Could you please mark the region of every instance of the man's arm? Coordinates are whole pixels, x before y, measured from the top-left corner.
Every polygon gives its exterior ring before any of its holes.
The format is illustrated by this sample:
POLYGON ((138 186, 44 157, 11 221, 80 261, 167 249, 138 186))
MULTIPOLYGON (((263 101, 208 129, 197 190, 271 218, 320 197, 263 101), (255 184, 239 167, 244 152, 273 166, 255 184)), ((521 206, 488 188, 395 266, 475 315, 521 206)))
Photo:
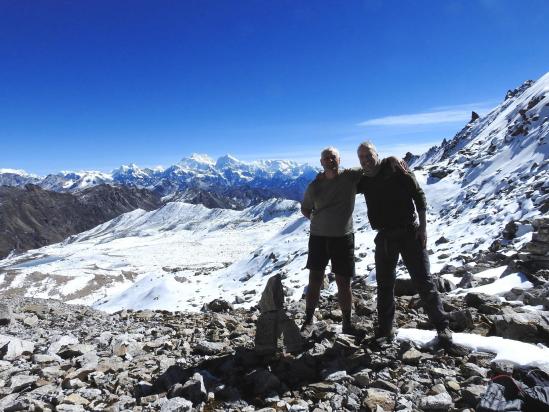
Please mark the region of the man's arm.
POLYGON ((301 208, 301 212, 307 219, 311 219, 310 218, 312 212, 312 209, 309 209, 305 208, 302 204, 301 208))
POLYGON ((303 200, 301 203, 301 213, 308 219, 310 219, 314 206, 314 202, 312 201, 311 194, 311 185, 309 185, 306 190, 304 196, 303 200))
POLYGON ((424 249, 426 248, 427 239, 426 222, 426 209, 427 207, 425 194, 423 190, 419 185, 413 173, 409 171, 406 174, 406 179, 408 183, 409 189, 415 205, 418 214, 419 222, 419 227, 417 231, 416 236, 420 241, 421 244, 424 249))
POLYGON ((391 156, 385 159, 385 161, 387 161, 392 171, 395 172, 397 171, 401 173, 408 173, 409 169, 407 164, 403 159, 395 157, 396 156, 391 156))

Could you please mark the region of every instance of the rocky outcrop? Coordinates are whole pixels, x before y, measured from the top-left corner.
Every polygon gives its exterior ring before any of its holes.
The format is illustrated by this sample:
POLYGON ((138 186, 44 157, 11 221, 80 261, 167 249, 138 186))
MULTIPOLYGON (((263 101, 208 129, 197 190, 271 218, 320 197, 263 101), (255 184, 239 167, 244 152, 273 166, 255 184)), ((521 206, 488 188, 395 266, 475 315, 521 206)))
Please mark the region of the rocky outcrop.
POLYGON ((146 210, 153 210, 160 206, 160 197, 147 190, 128 187, 114 187, 107 185, 99 185, 74 194, 48 191, 34 185, 28 184, 24 188, 10 187, 4 186, 0 187, 0 259, 6 256, 12 251, 19 252, 61 241, 69 236, 90 229, 119 215, 140 208, 146 210))

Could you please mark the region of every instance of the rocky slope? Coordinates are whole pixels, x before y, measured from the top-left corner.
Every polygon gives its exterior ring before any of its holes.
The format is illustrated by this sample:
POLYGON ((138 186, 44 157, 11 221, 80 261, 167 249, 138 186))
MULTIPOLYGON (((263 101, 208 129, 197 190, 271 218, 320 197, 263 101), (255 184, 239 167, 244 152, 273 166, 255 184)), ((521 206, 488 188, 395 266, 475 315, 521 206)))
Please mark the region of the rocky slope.
POLYGON ((146 190, 127 187, 114 187, 107 185, 101 185, 86 189, 76 194, 61 193, 45 190, 36 185, 28 184, 24 188, 0 186, 0 258, 6 257, 11 251, 21 252, 27 250, 58 242, 72 235, 92 228, 119 215, 139 208, 147 210, 153 210, 160 206, 160 199, 158 195, 146 190))

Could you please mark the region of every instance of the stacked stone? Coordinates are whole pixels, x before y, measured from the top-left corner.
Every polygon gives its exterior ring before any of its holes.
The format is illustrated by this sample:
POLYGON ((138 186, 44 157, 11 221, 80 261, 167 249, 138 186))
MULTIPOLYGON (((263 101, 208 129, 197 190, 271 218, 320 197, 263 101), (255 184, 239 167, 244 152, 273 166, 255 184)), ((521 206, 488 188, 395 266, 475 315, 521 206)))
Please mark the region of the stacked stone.
POLYGON ((519 254, 520 259, 529 270, 536 271, 544 269, 549 269, 549 215, 544 215, 533 220, 532 224, 535 232, 532 235, 532 240, 525 245, 519 254))

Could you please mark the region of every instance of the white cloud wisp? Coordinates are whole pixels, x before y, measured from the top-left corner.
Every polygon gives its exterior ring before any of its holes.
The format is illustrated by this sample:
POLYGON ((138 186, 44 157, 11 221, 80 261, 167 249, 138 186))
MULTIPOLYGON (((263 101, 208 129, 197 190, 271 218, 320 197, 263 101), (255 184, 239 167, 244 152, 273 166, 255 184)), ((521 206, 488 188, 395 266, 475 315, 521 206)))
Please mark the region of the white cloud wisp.
POLYGON ((436 109, 431 111, 409 114, 394 115, 371 119, 365 121, 358 124, 360 126, 397 126, 424 125, 448 123, 456 123, 470 120, 471 116, 471 111, 475 111, 481 116, 487 113, 491 109, 485 105, 481 107, 477 104, 464 105, 448 106, 446 110, 436 109))

